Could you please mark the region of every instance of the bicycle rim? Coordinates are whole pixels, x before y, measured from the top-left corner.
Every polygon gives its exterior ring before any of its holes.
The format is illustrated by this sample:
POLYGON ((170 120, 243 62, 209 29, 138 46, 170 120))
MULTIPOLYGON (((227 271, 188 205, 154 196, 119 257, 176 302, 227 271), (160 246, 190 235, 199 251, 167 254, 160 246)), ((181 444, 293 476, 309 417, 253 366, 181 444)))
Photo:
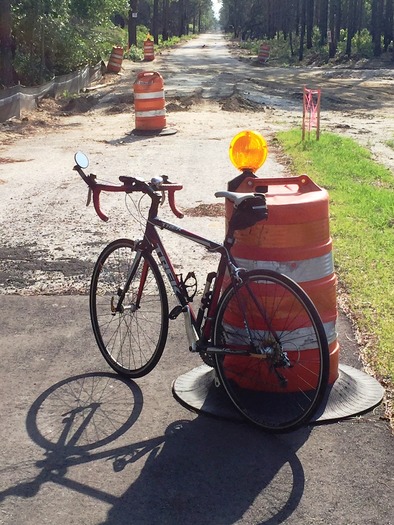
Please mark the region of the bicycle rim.
POLYGON ((222 295, 214 326, 214 344, 230 349, 225 355, 217 354, 215 358, 220 381, 237 409, 249 420, 268 431, 279 432, 294 430, 309 420, 321 402, 327 385, 329 370, 329 353, 327 340, 322 321, 312 302, 302 289, 292 280, 275 272, 257 270, 246 274, 241 285, 235 288, 229 286, 222 295), (250 351, 246 356, 234 355, 241 350, 250 351))
POLYGON ((155 260, 149 252, 135 251, 134 242, 126 239, 120 239, 107 246, 98 258, 93 272, 90 291, 90 311, 92 326, 99 349, 110 366, 118 373, 133 378, 141 377, 151 371, 160 359, 165 345, 168 331, 168 303, 163 280, 155 260), (119 299, 124 291, 124 300, 119 305, 119 299))

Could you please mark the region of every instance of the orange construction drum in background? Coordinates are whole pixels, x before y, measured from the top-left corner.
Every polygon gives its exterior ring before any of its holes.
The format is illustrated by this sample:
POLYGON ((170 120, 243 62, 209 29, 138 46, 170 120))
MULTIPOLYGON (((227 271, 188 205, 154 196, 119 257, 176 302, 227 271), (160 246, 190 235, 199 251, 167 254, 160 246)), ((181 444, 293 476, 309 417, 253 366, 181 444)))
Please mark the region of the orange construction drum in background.
POLYGON ((112 50, 110 58, 107 67, 107 72, 111 72, 116 73, 120 72, 122 65, 124 51, 123 47, 120 47, 114 46, 112 50))
MULTIPOLYGON (((274 270, 290 277, 304 289, 315 305, 322 319, 328 340, 330 355, 330 371, 329 384, 334 383, 338 376, 339 352, 336 327, 337 315, 336 290, 336 277, 334 273, 332 250, 332 242, 329 229, 329 208, 328 193, 306 176, 297 177, 260 179, 253 177, 247 177, 230 190, 240 192, 265 192, 268 209, 268 219, 258 223, 253 227, 235 232, 235 243, 231 251, 239 266, 248 270, 261 268, 274 270)), ((226 218, 228 222, 233 210, 232 202, 226 201, 226 218)))
POLYGON ((166 128, 166 113, 165 108, 164 85, 162 76, 156 72, 140 72, 134 84, 135 130, 148 131, 157 131, 166 128))
POLYGON ((269 60, 270 54, 270 45, 265 43, 261 44, 258 55, 258 61, 261 63, 265 63, 269 60))
POLYGON ((153 61, 155 57, 154 52, 154 44, 153 40, 150 39, 150 35, 149 34, 146 40, 145 40, 143 45, 144 57, 144 61, 153 61))

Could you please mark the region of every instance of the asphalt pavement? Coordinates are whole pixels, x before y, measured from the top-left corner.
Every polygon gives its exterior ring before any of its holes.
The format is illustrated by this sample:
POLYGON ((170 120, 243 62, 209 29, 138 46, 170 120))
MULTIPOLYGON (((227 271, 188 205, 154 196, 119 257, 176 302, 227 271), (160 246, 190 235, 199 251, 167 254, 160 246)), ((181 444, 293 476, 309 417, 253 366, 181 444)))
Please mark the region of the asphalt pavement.
MULTIPOLYGON (((181 319, 171 323, 168 345, 160 363, 152 373, 137 381, 124 382, 109 370, 95 344, 89 321, 87 297, 78 296, 44 296, 28 297, 3 295, 0 302, 1 396, 0 523, 5 525, 82 524, 205 524, 298 524, 389 525, 394 522, 393 478, 394 468, 393 438, 381 406, 362 416, 323 425, 310 426, 286 435, 268 435, 247 423, 233 422, 190 412, 175 401, 171 391, 172 380, 200 364, 199 357, 188 353, 181 319)), ((359 368, 358 354, 349 323, 341 317, 340 329, 341 361, 359 368)))

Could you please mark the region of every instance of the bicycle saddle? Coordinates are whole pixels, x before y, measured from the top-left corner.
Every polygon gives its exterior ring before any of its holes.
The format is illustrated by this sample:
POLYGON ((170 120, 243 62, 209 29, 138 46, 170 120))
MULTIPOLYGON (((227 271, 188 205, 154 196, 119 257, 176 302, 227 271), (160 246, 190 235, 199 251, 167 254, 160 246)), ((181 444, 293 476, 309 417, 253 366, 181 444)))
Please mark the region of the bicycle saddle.
POLYGON ((220 191, 215 193, 215 197, 219 198, 223 197, 228 199, 233 202, 235 207, 237 207, 244 201, 251 198, 263 198, 264 202, 265 200, 265 195, 262 193, 242 193, 226 191, 220 191))

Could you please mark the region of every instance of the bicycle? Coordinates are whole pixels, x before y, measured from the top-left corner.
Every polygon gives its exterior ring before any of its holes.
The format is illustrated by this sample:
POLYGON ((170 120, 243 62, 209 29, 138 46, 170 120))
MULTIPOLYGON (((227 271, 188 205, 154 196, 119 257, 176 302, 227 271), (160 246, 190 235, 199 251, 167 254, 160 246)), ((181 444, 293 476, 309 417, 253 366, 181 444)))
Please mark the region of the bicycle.
POLYGON ((144 234, 142 240, 117 239, 104 248, 95 264, 90 284, 90 315, 96 342, 107 363, 120 375, 135 379, 149 373, 158 363, 166 344, 169 322, 183 314, 190 351, 199 353, 204 362, 215 369, 217 386, 222 386, 235 407, 248 420, 269 432, 283 432, 293 430, 308 422, 321 402, 327 386, 329 371, 329 350, 323 323, 311 300, 298 284, 286 276, 270 270, 246 270, 239 268, 231 253, 235 231, 250 227, 268 217, 265 195, 224 191, 215 192, 216 197, 229 199, 234 207, 222 245, 161 219, 157 214, 167 195, 171 211, 178 218, 184 217, 175 204, 175 192, 182 189, 182 185, 170 182, 166 176, 154 178, 149 182, 133 177, 119 176, 120 184, 98 183, 94 174, 86 175, 84 171, 89 165, 87 157, 79 151, 75 156, 75 169, 89 187, 88 204, 92 194, 95 212, 104 221, 109 220, 100 207, 100 192, 136 193, 150 198, 149 212, 144 221, 144 234), (195 295, 197 286, 194 272, 184 278, 176 273, 158 233, 160 228, 201 245, 219 256, 218 270, 208 274, 198 311, 194 311, 191 304, 195 295), (167 293, 159 264, 167 278, 178 304, 170 311, 167 293))

